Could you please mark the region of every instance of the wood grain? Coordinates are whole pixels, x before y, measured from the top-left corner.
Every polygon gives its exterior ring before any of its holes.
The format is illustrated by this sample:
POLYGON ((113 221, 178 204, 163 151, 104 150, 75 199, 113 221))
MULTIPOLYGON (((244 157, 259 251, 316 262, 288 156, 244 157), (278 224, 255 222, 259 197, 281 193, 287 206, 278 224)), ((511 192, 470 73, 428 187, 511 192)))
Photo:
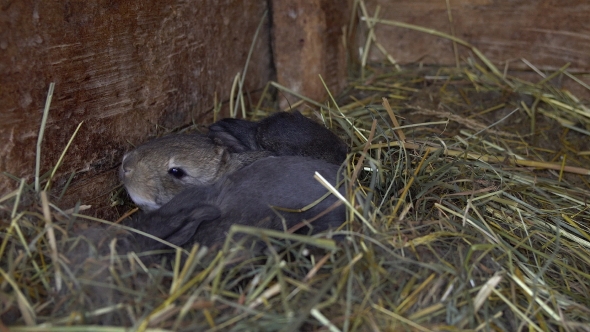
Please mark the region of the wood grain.
MULTIPOLYGON (((525 58, 539 68, 550 70, 558 69, 567 63, 571 63, 570 70, 574 72, 588 72, 590 68, 590 21, 587 17, 590 13, 590 3, 582 0, 538 0, 534 1, 520 0, 449 0, 456 36, 474 45, 493 61, 498 64, 510 63, 510 69, 529 69, 520 59, 525 58)), ((455 65, 452 42, 423 33, 404 29, 379 25, 376 29, 377 39, 398 62, 403 63, 423 62, 429 64, 455 65)), ((435 29, 450 34, 451 29, 445 0, 367 0, 367 5, 370 17, 374 13, 377 6, 381 6, 379 18, 400 21, 435 29)), ((373 60, 383 59, 383 55, 374 47, 370 52, 373 60)), ((458 48, 461 59, 469 56, 467 48, 458 48)))
MULTIPOLYGON (((164 0, 128 1, 105 0, 99 1, 48 1, 23 0, 19 1, 3 1, 0 5, 0 149, 0 171, 29 179, 34 172, 35 146, 49 82, 56 83, 42 151, 42 172, 48 171, 55 163, 77 125, 84 120, 83 127, 76 138, 59 173, 57 187, 72 172, 77 172, 74 183, 88 183, 86 189, 76 191, 76 199, 95 201, 117 183, 116 176, 101 176, 116 167, 125 150, 156 133, 158 125, 170 128, 209 117, 215 92, 221 100, 228 97, 234 76, 242 70, 257 26, 267 7, 265 0, 253 1, 212 0, 198 1, 164 0), (91 181, 97 176, 96 186, 91 181)), ((245 91, 261 89, 273 75, 268 39, 269 25, 265 24, 251 61, 245 85, 245 91)), ((14 187, 16 182, 0 175, 0 195, 14 187)))
MULTIPOLYGON (((328 95, 319 77, 321 74, 331 92, 337 93, 345 86, 347 77, 346 64, 346 51, 343 41, 343 29, 350 21, 350 0, 294 0, 290 1, 272 0, 273 24, 272 38, 274 63, 277 71, 277 79, 278 83, 300 94, 317 101, 323 101, 328 95)), ((285 94, 280 97, 281 107, 285 108, 299 99, 285 94)))

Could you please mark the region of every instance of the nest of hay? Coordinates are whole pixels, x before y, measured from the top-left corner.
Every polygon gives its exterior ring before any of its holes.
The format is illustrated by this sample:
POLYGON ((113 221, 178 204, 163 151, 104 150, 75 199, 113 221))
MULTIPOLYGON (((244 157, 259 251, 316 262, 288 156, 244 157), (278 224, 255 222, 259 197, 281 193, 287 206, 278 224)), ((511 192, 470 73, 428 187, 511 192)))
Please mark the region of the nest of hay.
MULTIPOLYGON (((267 256, 235 262, 235 244, 230 237, 221 251, 197 247, 176 251, 169 262, 145 265, 140 258, 151 253, 117 254, 112 238, 93 243, 75 231, 102 222, 75 209, 64 211, 22 180, 19 189, 0 198, 2 236, 0 250, 1 331, 123 331, 131 328, 141 331, 283 331, 318 330, 341 331, 388 330, 429 331, 439 330, 570 331, 590 330, 590 210, 589 155, 590 109, 569 92, 556 88, 551 80, 570 75, 564 68, 533 83, 501 73, 482 57, 470 59, 460 67, 399 67, 389 64, 368 64, 352 79, 346 92, 321 103, 300 96, 303 113, 320 120, 343 136, 352 146, 346 173, 363 200, 355 201, 356 194, 342 197, 350 213, 348 221, 334 233, 346 236, 340 243, 318 236, 300 236, 235 226, 231 233, 248 233, 274 245, 267 256)), ((254 120, 275 111, 270 92, 249 115, 254 120)), ((274 82, 269 88, 293 93, 274 82)), ((51 177, 39 177, 41 185, 51 177)))

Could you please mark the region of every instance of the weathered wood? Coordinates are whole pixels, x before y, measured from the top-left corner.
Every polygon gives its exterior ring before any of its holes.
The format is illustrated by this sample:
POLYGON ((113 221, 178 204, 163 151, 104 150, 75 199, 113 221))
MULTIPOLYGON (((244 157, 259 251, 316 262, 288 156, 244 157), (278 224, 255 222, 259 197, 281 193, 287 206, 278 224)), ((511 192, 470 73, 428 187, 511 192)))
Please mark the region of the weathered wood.
MULTIPOLYGON (((273 23, 272 36, 274 62, 277 73, 277 82, 302 95, 321 102, 327 97, 327 93, 319 78, 320 74, 332 92, 339 92, 346 83, 346 51, 343 41, 343 29, 349 23, 350 13, 350 0, 296 0, 290 1, 272 0, 273 23)), ((287 98, 291 104, 299 99, 286 94, 280 96, 280 104, 283 108, 288 107, 287 98)))
MULTIPOLYGON (((530 69, 520 59, 525 58, 539 68, 556 69, 570 62, 570 70, 587 72, 590 68, 590 22, 588 18, 590 11, 590 2, 578 0, 555 1, 551 0, 528 1, 524 0, 449 0, 456 36, 469 42, 478 48, 495 63, 502 64, 509 60, 511 69, 530 69)), ((455 57, 451 41, 407 29, 377 25, 376 30, 377 39, 398 62, 403 63, 423 62, 433 64, 455 65, 455 57)), ((377 6, 381 6, 379 18, 400 21, 434 29, 450 34, 451 30, 445 0, 368 0, 367 5, 370 17, 374 14, 377 6)), ((382 54, 374 47, 370 52, 373 60, 383 59, 382 54)), ((467 57, 469 51, 465 48, 459 47, 459 57, 467 57)))
MULTIPOLYGON (((83 126, 70 149, 57 177, 62 181, 72 172, 78 172, 73 190, 68 192, 85 203, 99 200, 98 205, 106 205, 109 190, 117 184, 116 176, 110 173, 120 160, 123 150, 155 133, 158 126, 173 127, 210 116, 215 92, 220 99, 227 98, 235 75, 243 69, 251 42, 267 4, 266 0, 250 1, 213 0, 199 1, 164 0, 128 1, 47 1, 24 0, 2 2, 0 10, 0 156, 0 170, 31 180, 34 172, 35 146, 49 82, 57 83, 48 119, 42 153, 42 173, 54 165, 77 125, 84 120, 83 126)), ((245 84, 245 91, 261 89, 273 75, 268 38, 269 29, 266 23, 256 45, 245 84)), ((16 183, 0 175, 0 195, 15 187, 16 183)))
MULTIPOLYGON (((108 205, 108 195, 117 182, 114 170, 125 148, 154 134, 159 126, 174 127, 194 120, 198 122, 209 116, 215 93, 222 100, 227 99, 235 74, 242 70, 255 30, 264 11, 271 4, 270 24, 264 26, 251 59, 245 91, 260 89, 276 73, 276 81, 317 101, 327 96, 317 74, 322 74, 332 92, 338 92, 346 82, 346 51, 342 42, 343 27, 348 24, 352 0, 234 1, 216 1, 150 0, 134 3, 117 0, 91 2, 22 0, 3 2, 0 8, 0 170, 31 180, 34 169, 35 147, 43 107, 49 82, 57 82, 42 151, 43 173, 53 166, 78 123, 84 121, 83 127, 71 148, 57 177, 62 185, 70 172, 78 172, 69 195, 88 204, 103 206, 108 205)), ((525 58, 541 69, 556 69, 568 62, 572 63, 570 70, 579 72, 590 71, 590 24, 587 18, 590 5, 582 1, 468 0, 450 0, 456 36, 473 44, 497 64, 510 63, 510 69, 528 68, 518 59, 525 58)), ((378 40, 396 60, 402 63, 418 62, 453 65, 455 58, 451 41, 410 30, 379 25, 376 30, 378 40)), ((446 1, 432 0, 366 0, 369 15, 373 15, 377 5, 381 6, 380 17, 428 27, 450 33, 446 1)), ((17 185, 7 177, 0 176, 0 195, 17 185)), ((373 47, 371 60, 383 59, 381 53, 373 47)), ((458 47, 460 57, 469 56, 468 49, 458 47)), ((288 106, 282 95, 282 107, 288 106)))

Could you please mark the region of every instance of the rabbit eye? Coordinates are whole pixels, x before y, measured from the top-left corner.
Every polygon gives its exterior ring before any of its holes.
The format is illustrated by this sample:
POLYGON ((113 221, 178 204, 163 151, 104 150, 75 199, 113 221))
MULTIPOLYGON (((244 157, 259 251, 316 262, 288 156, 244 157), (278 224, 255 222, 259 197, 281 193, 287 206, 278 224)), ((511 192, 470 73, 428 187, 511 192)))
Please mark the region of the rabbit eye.
POLYGON ((169 174, 178 179, 179 179, 183 178, 186 174, 186 173, 183 169, 175 167, 173 167, 168 170, 168 174, 169 174))

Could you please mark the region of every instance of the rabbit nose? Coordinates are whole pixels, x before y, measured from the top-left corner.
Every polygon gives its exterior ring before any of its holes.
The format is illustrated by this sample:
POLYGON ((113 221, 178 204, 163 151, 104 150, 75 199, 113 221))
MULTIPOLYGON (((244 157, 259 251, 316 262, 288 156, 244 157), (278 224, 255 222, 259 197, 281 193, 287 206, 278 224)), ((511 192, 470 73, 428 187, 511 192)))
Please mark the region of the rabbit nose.
POLYGON ((119 176, 120 180, 124 180, 125 177, 129 176, 133 169, 129 164, 130 163, 126 163, 128 155, 129 154, 125 154, 123 158, 121 166, 119 170, 119 176))
POLYGON ((122 164, 119 170, 119 177, 121 181, 125 180, 125 178, 129 176, 132 170, 131 168, 127 167, 123 164, 122 164))

